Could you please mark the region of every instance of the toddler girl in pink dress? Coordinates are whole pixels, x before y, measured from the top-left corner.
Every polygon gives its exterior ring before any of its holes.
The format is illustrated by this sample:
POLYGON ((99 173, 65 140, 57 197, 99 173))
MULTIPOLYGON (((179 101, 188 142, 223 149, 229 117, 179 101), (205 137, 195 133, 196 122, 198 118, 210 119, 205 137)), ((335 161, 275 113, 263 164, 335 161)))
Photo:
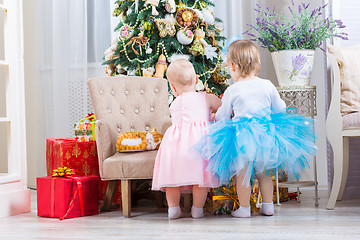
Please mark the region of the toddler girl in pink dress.
POLYGON ((193 195, 193 205, 191 209, 191 214, 193 218, 200 218, 204 216, 203 209, 206 200, 208 189, 218 187, 219 183, 216 176, 206 170, 207 164, 207 160, 202 160, 200 154, 190 148, 199 141, 207 132, 207 128, 210 110, 217 110, 221 104, 221 100, 214 95, 203 92, 196 92, 195 86, 198 81, 193 65, 187 60, 182 59, 172 62, 167 71, 167 78, 170 84, 171 90, 176 98, 170 107, 170 111, 172 118, 172 126, 168 128, 164 136, 156 157, 152 185, 152 189, 166 191, 166 198, 169 206, 168 213, 169 219, 175 219, 181 217, 182 213, 179 206, 181 192, 192 191, 193 195))

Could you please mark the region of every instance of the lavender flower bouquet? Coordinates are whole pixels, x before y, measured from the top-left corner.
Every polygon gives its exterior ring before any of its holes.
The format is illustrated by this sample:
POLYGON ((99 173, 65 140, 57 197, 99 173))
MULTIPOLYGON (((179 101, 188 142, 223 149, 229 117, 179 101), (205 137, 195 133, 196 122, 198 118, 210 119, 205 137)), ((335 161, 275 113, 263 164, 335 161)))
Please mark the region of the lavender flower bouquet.
POLYGON ((264 8, 257 4, 255 11, 259 13, 260 17, 256 18, 256 22, 254 25, 248 24, 251 28, 243 34, 249 35, 252 39, 251 40, 260 42, 263 48, 267 48, 271 52, 282 50, 295 49, 313 49, 320 48, 323 41, 332 37, 336 37, 347 40, 347 34, 344 32, 337 32, 340 29, 346 28, 340 20, 334 20, 323 16, 325 16, 324 12, 327 6, 327 4, 309 11, 309 4, 301 3, 296 7, 293 0, 291 0, 291 4, 288 8, 291 14, 290 19, 281 14, 275 13, 275 8, 271 11, 268 7, 264 8))

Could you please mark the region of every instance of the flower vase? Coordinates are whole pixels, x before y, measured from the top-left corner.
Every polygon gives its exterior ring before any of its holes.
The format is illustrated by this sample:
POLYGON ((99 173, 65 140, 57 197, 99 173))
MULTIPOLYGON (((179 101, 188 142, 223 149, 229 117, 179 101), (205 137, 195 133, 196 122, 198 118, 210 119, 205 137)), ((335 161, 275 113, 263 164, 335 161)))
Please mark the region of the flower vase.
POLYGON ((275 69, 276 74, 280 87, 301 86, 309 86, 310 84, 311 75, 313 64, 315 50, 282 50, 280 51, 272 52, 271 54, 275 69))

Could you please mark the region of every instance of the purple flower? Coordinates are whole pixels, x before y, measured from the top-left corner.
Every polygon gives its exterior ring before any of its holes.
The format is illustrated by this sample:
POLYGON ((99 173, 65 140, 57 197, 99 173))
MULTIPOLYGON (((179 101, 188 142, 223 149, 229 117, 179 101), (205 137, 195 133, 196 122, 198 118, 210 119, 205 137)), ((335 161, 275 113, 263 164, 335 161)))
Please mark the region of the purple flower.
POLYGON ((301 9, 301 5, 298 6, 299 13, 301 13, 302 7, 301 9))
POLYGON ((316 12, 316 10, 313 10, 311 14, 310 18, 312 18, 316 12))
POLYGON ((293 15, 293 11, 290 7, 290 5, 288 8, 293 15))
POLYGON ((292 5, 294 6, 294 2, 295 1, 291 0, 292 5))
POLYGON ((342 24, 344 23, 340 20, 335 20, 335 24, 336 23, 338 28, 345 28, 346 26, 342 24))
POLYGON ((301 69, 303 68, 307 61, 307 58, 301 54, 298 55, 292 58, 292 65, 293 69, 290 75, 290 79, 291 81, 293 77, 298 75, 301 69))

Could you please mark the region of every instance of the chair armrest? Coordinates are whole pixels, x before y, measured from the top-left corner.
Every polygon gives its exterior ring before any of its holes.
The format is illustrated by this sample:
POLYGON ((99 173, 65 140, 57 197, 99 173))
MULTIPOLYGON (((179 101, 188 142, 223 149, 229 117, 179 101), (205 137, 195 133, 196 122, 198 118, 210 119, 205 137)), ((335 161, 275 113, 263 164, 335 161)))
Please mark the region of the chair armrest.
POLYGON ((169 118, 164 120, 161 131, 162 134, 165 134, 166 130, 172 125, 172 121, 170 117, 169 118))
POLYGON ((103 178, 103 161, 109 157, 115 154, 116 150, 115 142, 113 142, 109 125, 105 120, 97 120, 95 123, 95 130, 97 149, 98 156, 99 166, 100 177, 103 178))

